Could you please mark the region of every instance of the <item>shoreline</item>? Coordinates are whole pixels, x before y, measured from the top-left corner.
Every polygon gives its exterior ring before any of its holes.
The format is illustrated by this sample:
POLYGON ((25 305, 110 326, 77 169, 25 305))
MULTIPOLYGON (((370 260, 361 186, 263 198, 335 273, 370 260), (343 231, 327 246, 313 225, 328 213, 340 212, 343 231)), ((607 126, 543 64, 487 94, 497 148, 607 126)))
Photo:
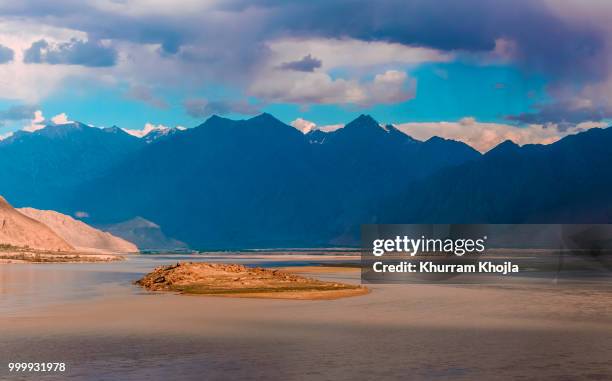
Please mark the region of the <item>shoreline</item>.
POLYGON ((121 261, 125 260, 125 256, 121 254, 110 253, 72 252, 56 252, 28 249, 23 248, 10 251, 0 251, 0 264, 51 264, 74 263, 104 263, 121 261))

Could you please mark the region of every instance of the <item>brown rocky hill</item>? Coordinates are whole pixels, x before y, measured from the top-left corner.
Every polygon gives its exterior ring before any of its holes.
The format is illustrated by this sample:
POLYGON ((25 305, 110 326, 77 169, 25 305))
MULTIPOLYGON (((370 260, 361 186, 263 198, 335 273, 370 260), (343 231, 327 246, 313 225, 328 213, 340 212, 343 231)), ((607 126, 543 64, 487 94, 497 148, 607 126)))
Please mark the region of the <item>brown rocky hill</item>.
POLYGON ((55 211, 47 210, 41 210, 30 208, 19 208, 18 211, 23 214, 46 225, 58 235, 75 248, 80 251, 92 252, 119 253, 127 253, 138 252, 138 248, 132 243, 108 233, 94 228, 81 221, 75 219, 67 215, 55 211))
POLYGON ((4 198, 0 196, 0 244, 21 247, 27 247, 38 250, 57 251, 73 251, 74 247, 50 228, 44 224, 19 212, 10 205, 4 198))

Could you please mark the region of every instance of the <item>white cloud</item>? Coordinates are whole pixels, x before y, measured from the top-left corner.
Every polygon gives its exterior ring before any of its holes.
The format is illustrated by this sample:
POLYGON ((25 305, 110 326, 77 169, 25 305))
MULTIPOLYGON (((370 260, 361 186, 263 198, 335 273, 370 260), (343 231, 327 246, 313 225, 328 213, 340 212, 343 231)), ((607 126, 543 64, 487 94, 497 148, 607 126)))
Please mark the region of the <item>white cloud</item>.
POLYGON ((59 124, 57 125, 71 123, 72 121, 68 119, 68 117, 66 113, 61 113, 51 118, 51 121, 55 124, 59 124))
POLYGON ((470 116, 455 122, 420 122, 396 124, 395 127, 414 138, 420 140, 426 140, 434 136, 461 141, 484 153, 505 140, 510 140, 520 145, 529 144, 551 144, 566 136, 593 128, 606 126, 605 122, 583 122, 562 131, 554 124, 541 125, 534 124, 523 127, 504 124, 479 122, 470 116))
POLYGON ((305 134, 315 129, 317 125, 313 122, 306 120, 302 118, 298 118, 291 122, 290 125, 294 127, 300 131, 305 134))
POLYGON ((385 103, 389 104, 402 102, 413 98, 416 91, 416 80, 413 78, 409 78, 405 72, 393 70, 389 70, 381 74, 376 75, 374 79, 371 83, 366 85, 367 94, 370 99, 365 103, 385 103))
MULTIPOLYGON (((202 65, 186 63, 171 57, 166 57, 159 54, 159 44, 139 44, 126 41, 102 40, 102 44, 117 48, 119 56, 116 65, 111 67, 89 67, 78 65, 63 65, 35 64, 23 62, 24 52, 35 42, 43 39, 51 44, 64 43, 73 39, 88 41, 88 34, 78 30, 52 26, 21 19, 5 19, 0 17, 0 44, 14 50, 15 56, 11 62, 0 65, 0 98, 23 101, 29 104, 36 104, 51 95, 67 81, 95 82, 104 86, 116 86, 120 83, 128 82, 130 89, 141 90, 145 84, 154 83, 164 85, 176 85, 189 89, 203 83, 197 80, 197 68, 202 72, 202 65)), ((148 101, 158 106, 165 106, 164 101, 152 96, 148 101)), ((147 97, 142 91, 135 96, 147 97)))
POLYGON ((32 132, 45 128, 45 124, 42 123, 46 120, 45 119, 41 110, 34 111, 34 115, 29 125, 25 126, 22 131, 32 132))
POLYGON ((0 44, 11 48, 16 55, 10 63, 0 65, 0 92, 2 98, 25 101, 26 103, 35 104, 46 97, 59 87, 60 83, 68 77, 86 75, 91 71, 86 68, 62 65, 35 65, 23 63, 23 51, 30 47, 33 42, 44 38, 51 42, 66 41, 72 38, 86 38, 86 34, 79 31, 46 25, 36 22, 32 22, 22 19, 18 21, 7 19, 0 19, 0 44))
POLYGON ((365 94, 356 80, 337 79, 333 79, 325 73, 316 72, 314 73, 303 73, 284 71, 268 75, 260 76, 251 86, 249 90, 250 95, 251 95, 275 102, 301 103, 312 104, 347 103, 356 103, 365 98, 365 94))
POLYGON ((151 132, 157 130, 162 131, 166 131, 170 128, 166 126, 161 124, 157 125, 155 125, 151 123, 146 123, 143 128, 144 129, 139 130, 135 129, 125 129, 125 128, 122 130, 129 134, 136 137, 141 138, 145 136, 151 132))
MULTIPOLYGON (((46 119, 43 114, 42 110, 35 110, 33 117, 30 121, 29 125, 24 126, 21 130, 28 132, 32 132, 40 130, 46 127, 45 123, 46 119)), ((56 115, 51 118, 51 122, 58 125, 65 124, 73 122, 68 119, 67 113, 61 113, 56 115)))
POLYGON ((442 52, 434 49, 384 42, 369 42, 352 39, 283 39, 268 43, 271 52, 269 60, 259 71, 246 90, 248 94, 268 101, 301 104, 352 104, 365 107, 377 104, 391 104, 406 101, 414 97, 416 89, 416 80, 408 76, 404 70, 390 69, 390 66, 401 68, 426 62, 445 62, 453 58, 453 54, 442 52), (279 70, 285 62, 292 62, 305 56, 310 55, 321 61, 321 67, 313 72, 279 70), (342 77, 331 76, 332 69, 341 69, 342 77))
POLYGON ((344 124, 325 125, 319 126, 315 123, 311 121, 301 118, 296 119, 289 124, 299 130, 305 134, 312 131, 317 130, 327 132, 331 132, 344 127, 344 124))
POLYGON ((411 99, 414 95, 416 90, 416 80, 408 77, 406 73, 394 70, 388 70, 375 76, 373 80, 361 82, 355 79, 333 78, 328 74, 320 72, 304 73, 306 72, 275 71, 258 77, 249 89, 249 94, 272 102, 282 102, 300 104, 354 104, 362 106, 377 104, 397 103, 411 99))
POLYGON ((324 132, 331 132, 335 131, 344 127, 344 124, 333 124, 331 125, 327 125, 319 126, 317 129, 324 132))

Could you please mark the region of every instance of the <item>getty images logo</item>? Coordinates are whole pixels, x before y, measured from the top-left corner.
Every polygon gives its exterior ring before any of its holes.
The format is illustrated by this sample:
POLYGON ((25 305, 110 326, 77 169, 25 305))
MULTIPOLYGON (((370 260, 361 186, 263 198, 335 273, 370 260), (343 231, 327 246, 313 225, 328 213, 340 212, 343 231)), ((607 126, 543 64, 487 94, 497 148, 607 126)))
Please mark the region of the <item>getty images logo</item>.
POLYGON ((421 254, 452 254, 458 256, 462 256, 466 254, 481 254, 486 251, 486 244, 487 236, 475 239, 454 239, 448 238, 444 239, 438 238, 426 238, 425 236, 415 239, 408 236, 398 236, 392 239, 376 239, 372 241, 372 254, 378 257, 388 253, 405 253, 411 256, 415 256, 421 254))

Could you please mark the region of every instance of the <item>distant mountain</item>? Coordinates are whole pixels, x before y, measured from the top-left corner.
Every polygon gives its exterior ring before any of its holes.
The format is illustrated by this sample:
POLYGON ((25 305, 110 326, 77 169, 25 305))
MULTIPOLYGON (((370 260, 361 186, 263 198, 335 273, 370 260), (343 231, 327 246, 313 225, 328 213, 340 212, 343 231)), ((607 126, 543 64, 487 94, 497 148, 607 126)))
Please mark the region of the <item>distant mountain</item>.
POLYGON ((0 196, 0 245, 7 245, 19 247, 28 247, 33 249, 53 251, 73 251, 74 247, 72 246, 48 227, 42 223, 20 213, 11 206, 4 198, 0 196))
POLYGON ((611 129, 595 129, 565 138, 555 144, 518 146, 511 142, 505 142, 483 155, 461 142, 434 137, 426 141, 415 140, 393 127, 381 125, 371 117, 362 115, 340 129, 330 132, 315 130, 305 134, 266 113, 247 120, 234 120, 213 116, 195 128, 166 134, 154 139, 133 136, 118 128, 98 129, 79 124, 51 126, 33 133, 19 133, 0 142, 0 165, 8 175, 0 177, 0 191, 14 198, 17 204, 57 210, 66 214, 87 213, 92 224, 112 228, 115 233, 147 249, 168 248, 183 242, 193 249, 285 247, 304 247, 358 244, 359 226, 366 223, 569 222, 612 222, 612 201, 608 191, 612 177, 611 129))
POLYGON ((76 220, 69 216, 50 210, 41 210, 30 208, 20 208, 16 210, 22 214, 44 224, 78 251, 88 252, 121 253, 133 253, 139 251, 137 247, 132 243, 106 232, 94 228, 81 221, 76 220))
POLYGON ((140 216, 158 223, 168 234, 197 248, 288 246, 343 244, 355 241, 356 229, 360 221, 371 222, 370 212, 377 202, 398 187, 413 182, 441 168, 478 158, 480 154, 463 143, 441 140, 437 142, 418 142, 392 127, 382 127, 370 117, 362 116, 338 131, 326 133, 326 140, 320 144, 311 143, 309 134, 305 135, 268 114, 263 114, 248 120, 235 121, 214 116, 198 127, 146 147, 102 177, 89 184, 77 193, 90 198, 79 200, 99 223, 111 223, 140 216))
POLYGON ((342 128, 331 132, 312 131, 305 136, 310 146, 313 169, 316 174, 316 182, 311 185, 311 189, 320 187, 324 190, 322 195, 315 199, 323 212, 314 221, 325 221, 325 227, 330 230, 329 242, 339 244, 354 243, 358 241, 358 228, 360 224, 380 222, 374 212, 380 203, 396 194, 398 189, 410 188, 419 181, 443 168, 452 167, 477 159, 482 155, 464 143, 437 138, 423 142, 414 139, 390 125, 382 126, 370 116, 362 115, 342 128))
POLYGON ((458 167, 444 169, 414 187, 400 191, 380 212, 388 222, 495 223, 612 223, 612 128, 602 129, 595 128, 576 135, 571 135, 551 145, 527 145, 520 147, 510 141, 503 142, 478 160, 465 163, 458 167))
POLYGON ((139 216, 159 224, 166 234, 195 247, 215 247, 240 246, 244 243, 262 245, 274 235, 285 240, 294 239, 301 215, 307 212, 305 205, 315 202, 309 199, 309 187, 315 180, 309 148, 302 133, 266 114, 245 121, 234 121, 218 117, 211 117, 202 125, 145 147, 130 159, 121 163, 104 177, 90 183, 76 193, 83 196, 80 203, 88 206, 87 211, 102 224, 118 222, 139 216), (295 216, 294 221, 288 221, 288 215, 295 216), (123 185, 119 187, 108 186, 113 183, 123 185))
POLYGON ((166 236, 158 225, 141 217, 136 217, 131 220, 111 225, 101 226, 102 229, 136 244, 141 251, 152 250, 158 251, 163 250, 169 251, 188 250, 188 246, 184 243, 166 236))
POLYGON ((455 166, 479 158, 481 154, 464 143, 438 138, 433 138, 425 142, 416 140, 398 130, 393 125, 381 126, 371 116, 362 115, 341 129, 321 134, 314 138, 318 143, 313 143, 308 137, 321 131, 315 131, 306 135, 312 149, 318 172, 328 172, 328 181, 334 181, 339 186, 352 190, 357 181, 361 184, 360 192, 364 187, 371 188, 371 192, 379 195, 398 183, 404 184, 420 179, 433 173, 442 168, 455 166))
POLYGON ((182 127, 176 127, 172 128, 163 126, 155 126, 147 124, 143 130, 121 129, 125 132, 135 137, 140 138, 147 143, 151 143, 156 141, 162 139, 169 137, 186 130, 186 128, 182 127))
POLYGON ((11 199, 15 205, 58 210, 66 212, 67 208, 63 201, 79 184, 97 177, 131 153, 141 148, 145 143, 117 128, 99 129, 77 122, 59 125, 50 125, 34 132, 21 131, 0 142, 0 167, 2 171, 0 178, 0 193, 11 199))

